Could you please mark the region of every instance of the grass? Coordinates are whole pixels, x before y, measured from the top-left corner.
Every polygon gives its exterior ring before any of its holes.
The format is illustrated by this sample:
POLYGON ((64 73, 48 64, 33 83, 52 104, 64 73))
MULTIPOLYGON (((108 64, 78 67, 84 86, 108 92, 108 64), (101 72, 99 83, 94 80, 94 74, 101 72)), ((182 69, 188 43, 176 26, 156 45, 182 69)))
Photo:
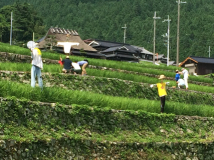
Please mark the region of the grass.
MULTIPOLYGON (((143 75, 129 74, 121 72, 117 72, 106 70, 93 69, 87 68, 87 74, 91 76, 103 77, 110 78, 117 78, 119 79, 132 81, 136 82, 152 84, 159 83, 159 80, 156 78, 144 76, 143 75)), ((23 63, 12 63, 6 62, 4 63, 0 62, 0 70, 19 71, 29 71, 30 73, 31 64, 23 63)), ((197 84, 189 84, 189 89, 192 90, 204 92, 209 93, 214 93, 214 87, 195 85, 197 84)), ((61 73, 61 69, 60 65, 51 64, 47 65, 45 63, 42 72, 57 73, 61 73)), ((171 83, 170 84, 169 86, 176 86, 176 85, 175 81, 166 80, 171 83)))
MULTIPOLYGON (((62 88, 57 87, 51 88, 46 88, 42 91, 38 88, 31 88, 29 85, 12 82, 4 81, 0 80, 0 87, 1 91, 0 96, 4 97, 11 96, 15 96, 18 98, 23 98, 29 99, 34 101, 49 102, 58 102, 64 104, 69 104, 67 105, 76 104, 83 105, 85 104, 90 106, 109 107, 113 109, 124 110, 143 110, 149 112, 156 113, 160 113, 160 102, 158 101, 142 99, 119 97, 108 96, 94 93, 88 92, 66 90, 62 88)), ((178 115, 183 115, 196 116, 213 117, 214 113, 214 109, 213 106, 203 105, 194 105, 182 103, 172 102, 166 102, 166 113, 172 113, 178 115)))
MULTIPOLYGON (((197 141, 205 139, 202 137, 198 137, 197 138, 198 134, 194 135, 188 135, 188 133, 183 137, 181 136, 172 138, 173 132, 168 138, 164 135, 158 134, 160 135, 151 134, 151 132, 131 132, 125 131, 117 132, 114 134, 103 134, 92 132, 89 136, 85 130, 68 132, 63 128, 59 129, 56 131, 49 130, 42 126, 44 128, 41 130, 29 129, 22 126, 15 126, 5 125, 4 127, 10 132, 6 133, 3 139, 11 141, 11 139, 16 141, 20 148, 26 148, 21 152, 28 152, 36 159, 50 159, 54 158, 58 159, 63 157, 63 159, 70 155, 68 150, 72 150, 74 153, 94 159, 94 151, 89 148, 88 143, 91 147, 95 147, 99 146, 99 150, 108 153, 109 157, 117 155, 120 159, 133 159, 137 155, 136 159, 142 158, 143 159, 153 159, 168 160, 172 159, 171 154, 168 153, 164 148, 168 147, 170 141, 171 142, 181 145, 188 143, 195 145, 196 142, 199 148, 202 144, 197 141), (52 151, 56 151, 56 154, 48 155, 52 151), (160 142, 164 144, 158 147, 158 143, 155 142, 160 142), (138 151, 136 148, 136 144, 139 144, 138 151), (56 144, 50 142, 54 140, 56 144), (78 146, 78 150, 74 149, 78 146), (115 152, 111 152, 113 148, 115 152), (121 153, 120 150, 124 150, 121 153), (64 153, 66 151, 69 153, 64 153), (36 151, 33 149, 36 148, 36 151), (48 150, 51 148, 51 151, 48 150), (32 147, 32 143, 34 147, 32 147)), ((213 137, 209 137, 209 141, 213 141, 213 137)), ((172 145, 171 149, 175 149, 176 146, 172 145)), ((205 143, 210 149, 209 143, 205 143)), ((12 148, 18 148, 16 144, 12 148)), ((4 153, 5 151, 1 152, 4 153)))
MULTIPOLYGON (((4 62, 0 62, 0 70, 15 71, 20 71, 29 72, 31 71, 31 67, 32 65, 28 63, 16 63, 4 62)), ((56 73, 60 73, 62 71, 62 67, 61 69, 60 65, 51 64, 47 65, 45 64, 44 63, 42 72, 56 73)))
MULTIPOLYGON (((1 128, 4 128, 6 132, 5 131, 5 135, 2 139, 7 140, 11 140, 12 139, 22 143, 24 142, 31 143, 37 141, 43 141, 47 142, 51 139, 59 140, 62 138, 75 138, 84 140, 88 139, 88 135, 85 129, 76 129, 71 132, 69 126, 67 128, 69 131, 66 131, 64 127, 60 127, 60 129, 54 130, 49 126, 40 125, 36 129, 29 126, 29 128, 22 126, 2 125, 1 128), (66 137, 63 136, 66 135, 66 137)), ((143 130, 137 132, 129 131, 123 131, 119 130, 112 133, 106 133, 108 134, 99 133, 91 131, 90 134, 90 139, 95 142, 100 142, 107 141, 116 142, 133 143, 137 142, 139 143, 162 142, 183 142, 181 141, 192 142, 200 140, 198 139, 203 139, 201 135, 201 137, 196 133, 193 135, 186 133, 182 135, 177 134, 176 136, 171 133, 168 134, 169 137, 167 138, 157 130, 157 132, 152 134, 151 135, 151 131, 143 130)), ((38 126, 38 124, 34 122, 31 122, 31 125, 36 126, 38 126)), ((208 133, 209 137, 213 140, 213 137, 211 133, 208 133)))
MULTIPOLYGON (((173 70, 173 71, 177 69, 178 68, 174 66, 170 66, 168 67, 164 64, 159 65, 161 66, 153 65, 152 63, 146 62, 136 63, 120 62, 120 65, 118 65, 118 61, 106 60, 90 58, 88 58, 91 65, 108 67, 111 68, 116 68, 121 69, 123 68, 127 69, 131 67, 141 67, 152 68, 168 70, 173 70)), ((3 52, 15 53, 17 54, 30 55, 30 50, 26 48, 24 48, 17 46, 13 46, 15 45, 10 46, 9 44, 4 43, 0 43, 0 51, 3 52)), ((42 53, 43 58, 46 58, 58 60, 59 58, 62 54, 57 53, 43 52, 42 53)), ((84 58, 82 57, 76 56, 72 56, 72 60, 76 61, 81 60, 84 58)))
MULTIPOLYGON (((177 69, 181 69, 180 67, 170 66, 167 67, 165 64, 157 65, 155 65, 149 62, 134 63, 122 62, 107 60, 96 59, 90 58, 86 58, 88 59, 90 64, 93 65, 97 66, 101 66, 109 68, 119 69, 123 70, 132 71, 143 73, 147 73, 152 74, 159 75, 163 74, 168 77, 175 77, 175 72, 173 72, 177 69)), ((1 43, 0 44, 0 51, 14 53, 19 54, 30 55, 30 50, 28 49, 16 46, 10 46, 9 44, 1 43)), ((61 54, 58 53, 42 52, 42 57, 45 58, 57 60, 59 60, 60 55, 61 56, 64 58, 65 58, 65 56, 61 54)), ((210 78, 205 78, 202 76, 197 76, 199 77, 193 76, 189 76, 189 79, 195 81, 202 82, 211 83, 214 81, 210 78)), ((71 59, 74 61, 79 61, 84 59, 84 57, 75 56, 71 56, 71 59)))

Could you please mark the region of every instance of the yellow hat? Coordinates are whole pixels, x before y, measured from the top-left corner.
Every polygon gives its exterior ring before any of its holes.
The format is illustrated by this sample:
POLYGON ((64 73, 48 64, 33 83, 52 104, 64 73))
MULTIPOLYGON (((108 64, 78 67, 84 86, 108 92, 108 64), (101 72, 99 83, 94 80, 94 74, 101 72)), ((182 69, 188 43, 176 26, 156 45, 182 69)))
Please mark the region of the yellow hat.
POLYGON ((66 56, 66 58, 69 58, 69 56, 66 56))
POLYGON ((159 75, 161 76, 157 79, 162 79, 167 78, 163 75, 159 75))

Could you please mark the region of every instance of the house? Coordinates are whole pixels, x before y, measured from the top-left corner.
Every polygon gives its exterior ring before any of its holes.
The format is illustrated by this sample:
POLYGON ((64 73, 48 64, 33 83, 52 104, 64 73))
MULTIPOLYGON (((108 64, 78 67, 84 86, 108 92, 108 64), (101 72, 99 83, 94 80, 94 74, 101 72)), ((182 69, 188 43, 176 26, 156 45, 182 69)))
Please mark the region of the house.
MULTIPOLYGON (((161 63, 163 63, 167 64, 167 58, 162 58, 161 63)), ((170 58, 169 60, 169 65, 175 65, 175 61, 170 61, 170 58)))
POLYGON ((77 31, 73 30, 67 30, 63 28, 56 28, 51 27, 48 31, 46 35, 44 37, 37 41, 38 45, 38 46, 40 49, 44 49, 48 48, 52 49, 52 47, 55 47, 58 52, 65 53, 64 50, 65 48, 63 44, 64 43, 79 44, 77 45, 72 45, 70 49, 71 52, 72 50, 72 54, 77 55, 82 55, 92 57, 102 57, 106 56, 98 53, 97 54, 97 50, 85 43, 80 37, 77 31))
MULTIPOLYGON (((116 60, 123 61, 134 61, 138 62, 140 57, 139 56, 140 52, 141 54, 141 50, 136 48, 129 44, 115 42, 100 40, 94 40, 90 42, 89 45, 90 46, 97 50, 100 53, 105 55, 106 59, 116 60)), ((84 40, 88 42, 90 41, 88 40, 84 40)))
POLYGON ((192 74, 197 73, 199 75, 205 75, 210 73, 214 73, 214 58, 198 57, 194 56, 190 56, 186 58, 179 66, 181 67, 185 67, 189 69, 189 73, 192 74))
MULTIPOLYGON (((147 50, 143 47, 133 46, 136 48, 140 49, 141 50, 141 54, 140 52, 139 57, 140 57, 142 61, 148 61, 153 62, 153 55, 155 55, 151 52, 147 50)), ((160 61, 164 58, 164 54, 156 54, 155 59, 155 61, 160 61)))

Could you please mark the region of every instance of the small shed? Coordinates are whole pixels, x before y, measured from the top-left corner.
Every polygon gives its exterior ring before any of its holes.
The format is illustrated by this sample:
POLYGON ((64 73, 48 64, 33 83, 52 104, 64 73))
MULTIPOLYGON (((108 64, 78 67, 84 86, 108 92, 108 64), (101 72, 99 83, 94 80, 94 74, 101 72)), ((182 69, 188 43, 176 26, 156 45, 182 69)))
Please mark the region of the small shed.
POLYGON ((197 73, 199 75, 204 75, 212 73, 214 73, 214 58, 198 57, 194 56, 190 56, 186 58, 179 66, 181 67, 185 67, 189 69, 189 73, 192 74, 197 73))

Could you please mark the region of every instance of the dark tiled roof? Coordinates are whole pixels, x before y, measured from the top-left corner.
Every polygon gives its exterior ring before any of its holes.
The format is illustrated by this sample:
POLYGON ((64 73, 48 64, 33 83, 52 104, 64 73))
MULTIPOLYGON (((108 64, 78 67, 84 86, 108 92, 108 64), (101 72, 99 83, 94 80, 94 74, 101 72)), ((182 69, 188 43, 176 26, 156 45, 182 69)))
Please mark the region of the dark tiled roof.
MULTIPOLYGON (((84 52, 86 53, 83 53, 87 56, 94 56, 101 57, 105 57, 105 55, 100 53, 84 52)), ((77 50, 73 50, 72 52, 73 54, 82 55, 82 53, 81 52, 77 50)))
POLYGON ((108 47, 112 47, 124 45, 130 45, 128 44, 116 42, 107 41, 101 40, 93 40, 96 42, 100 44, 100 46, 108 47))
POLYGON ((194 56, 190 56, 190 58, 198 62, 199 63, 203 63, 214 64, 214 58, 198 57, 194 56))
POLYGON ((36 42, 38 43, 42 41, 47 37, 45 36, 43 37, 36 42))
POLYGON ((102 52, 102 53, 111 52, 118 50, 119 47, 112 47, 107 49, 103 51, 102 52))
POLYGON ((140 53, 141 51, 141 49, 135 47, 129 44, 116 42, 113 42, 101 40, 93 40, 99 44, 98 46, 100 46, 108 48, 108 49, 105 50, 101 52, 105 53, 106 52, 110 52, 118 50, 122 51, 121 50, 120 48, 125 47, 129 50, 123 50, 126 52, 136 53, 140 53))
POLYGON ((101 57, 105 57, 105 54, 96 53, 92 53, 86 52, 86 55, 93 56, 101 57))
POLYGON ((105 55, 107 58, 114 57, 118 56, 115 54, 111 54, 109 55, 105 55))
POLYGON ((139 58, 132 56, 134 55, 117 55, 118 57, 127 58, 137 59, 139 58))
POLYGON ((134 47, 142 51, 140 52, 143 53, 153 55, 153 53, 147 50, 143 47, 135 46, 131 45, 134 47))
POLYGON ((101 52, 104 53, 116 51, 126 52, 133 53, 140 53, 140 50, 137 49, 130 45, 123 45, 125 46, 121 45, 119 46, 111 47, 101 52))

